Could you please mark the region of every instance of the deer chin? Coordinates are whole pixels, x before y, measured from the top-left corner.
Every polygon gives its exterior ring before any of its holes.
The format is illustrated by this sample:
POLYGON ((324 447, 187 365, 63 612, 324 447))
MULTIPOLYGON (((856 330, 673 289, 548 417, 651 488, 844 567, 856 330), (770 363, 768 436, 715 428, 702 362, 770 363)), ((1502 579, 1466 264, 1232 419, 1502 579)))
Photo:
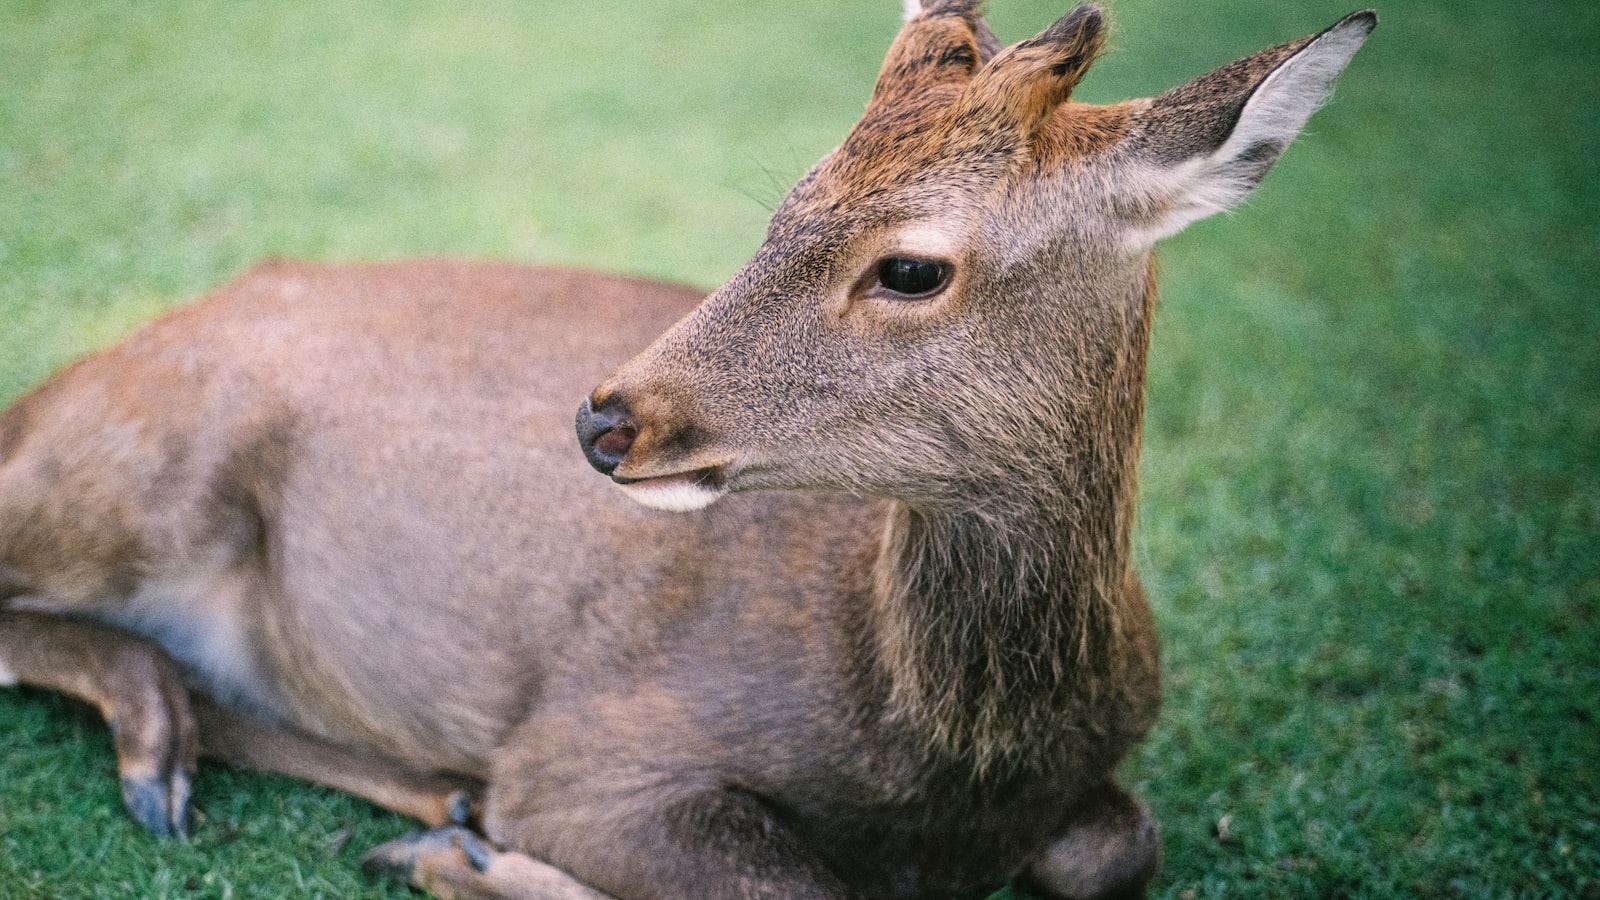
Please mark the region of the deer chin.
POLYGON ((647 507, 670 512, 688 512, 706 508, 728 492, 719 467, 709 467, 668 475, 637 479, 613 476, 613 482, 631 499, 647 507))

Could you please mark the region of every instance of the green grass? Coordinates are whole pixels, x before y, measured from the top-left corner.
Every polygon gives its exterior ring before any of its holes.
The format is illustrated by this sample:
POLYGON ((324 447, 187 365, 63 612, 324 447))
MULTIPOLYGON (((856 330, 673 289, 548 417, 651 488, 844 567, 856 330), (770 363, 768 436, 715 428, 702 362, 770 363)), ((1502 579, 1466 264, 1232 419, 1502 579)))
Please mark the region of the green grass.
MULTIPOLYGON (((1544 13, 1483 0, 1397 0, 1323 112, 1246 207, 1168 242, 1151 378, 1138 553, 1163 632, 1168 696, 1160 723, 1124 771, 1162 818, 1167 851, 1158 897, 1596 897, 1600 888, 1600 192, 1592 186, 1600 104, 1600 6, 1574 3, 1544 13)), ((13 396, 68 360, 267 255, 366 258, 445 253, 571 263, 714 284, 757 245, 768 207, 858 114, 899 13, 897 2, 599 4, 217 3, 64 4, 0 0, 0 399, 13 396)), ((142 835, 120 811, 106 729, 49 694, 0 691, 0 897, 407 896, 360 878, 354 859, 409 823, 344 796, 272 777, 203 768, 195 839, 162 843, 142 835)), ((1353 2, 1111 0, 1114 53, 1089 76, 1089 100, 1149 94, 1249 51, 1326 26, 1353 2)), ((992 21, 1008 40, 1041 28, 1067 4, 995 0, 992 21)))

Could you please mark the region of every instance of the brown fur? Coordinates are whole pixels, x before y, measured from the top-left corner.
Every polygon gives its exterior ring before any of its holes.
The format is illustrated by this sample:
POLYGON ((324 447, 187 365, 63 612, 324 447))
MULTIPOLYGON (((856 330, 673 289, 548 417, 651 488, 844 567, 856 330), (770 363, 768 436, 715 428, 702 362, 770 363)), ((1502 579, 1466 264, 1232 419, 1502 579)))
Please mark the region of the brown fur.
POLYGON ((183 830, 196 741, 215 756, 334 784, 443 827, 375 850, 368 864, 450 897, 926 898, 987 889, 1019 876, 1053 897, 1138 894, 1160 853, 1150 812, 1113 783, 1114 767, 1153 722, 1159 698, 1155 633, 1129 552, 1155 269, 1148 241, 1167 213, 1211 203, 1209 172, 1259 177, 1372 23, 1351 16, 1327 40, 1271 50, 1155 100, 1092 108, 1067 99, 1102 43, 1100 13, 1080 7, 1032 41, 1001 51, 969 2, 932 2, 896 39, 862 121, 784 200, 755 259, 708 299, 681 287, 570 271, 440 260, 368 265, 267 264, 57 376, 0 414, 0 674, 87 697, 116 721, 129 811, 158 834, 183 830), (1257 114, 1251 95, 1268 75, 1317 55, 1289 113, 1257 114), (880 260, 936 261, 947 281, 912 299, 880 281, 880 260), (680 517, 630 504, 572 446, 572 406, 596 383, 577 420, 584 453, 625 490, 660 505, 717 505, 680 517), (1245 130, 1248 158, 1191 162, 1245 130))

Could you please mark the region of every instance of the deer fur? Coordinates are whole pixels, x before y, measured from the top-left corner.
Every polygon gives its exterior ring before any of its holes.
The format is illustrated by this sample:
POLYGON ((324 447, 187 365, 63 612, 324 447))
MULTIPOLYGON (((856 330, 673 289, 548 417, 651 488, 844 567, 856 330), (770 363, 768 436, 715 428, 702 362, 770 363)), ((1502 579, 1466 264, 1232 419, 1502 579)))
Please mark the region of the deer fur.
POLYGON ((1114 768, 1154 721, 1160 697, 1155 629, 1130 557, 1147 347, 1156 292, 1152 242, 1244 196, 1294 137, 1377 20, 1356 12, 1320 35, 1253 55, 1153 99, 1090 107, 1070 97, 1105 42, 1101 12, 1083 5, 1031 40, 1002 48, 969 0, 934 0, 908 11, 860 123, 785 197, 754 259, 708 298, 684 287, 573 271, 448 260, 369 264, 268 263, 51 378, 0 415, 0 681, 44 685, 89 699, 115 723, 126 804, 157 835, 184 832, 195 756, 202 753, 349 789, 435 827, 373 851, 368 865, 449 897, 919 898, 985 891, 1017 878, 1053 898, 1140 894, 1160 855, 1154 818, 1115 782, 1114 768), (911 295, 885 280, 885 259, 940 274, 936 287, 911 295))

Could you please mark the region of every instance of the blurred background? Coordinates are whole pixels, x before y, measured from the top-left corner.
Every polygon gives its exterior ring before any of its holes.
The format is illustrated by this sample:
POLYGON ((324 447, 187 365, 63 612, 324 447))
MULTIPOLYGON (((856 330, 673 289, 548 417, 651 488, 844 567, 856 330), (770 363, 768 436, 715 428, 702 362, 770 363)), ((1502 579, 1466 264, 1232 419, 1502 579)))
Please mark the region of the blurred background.
MULTIPOLYGON (((1600 897, 1600 271, 1600 4, 1395 0, 1325 108, 1244 208, 1203 222, 1163 245, 1162 303, 1152 353, 1138 555, 1164 638, 1167 698, 1161 721, 1124 770, 1162 819, 1167 858, 1153 894, 1163 897, 1600 897)), ((7 401, 67 361, 270 255, 349 260, 445 254, 581 265, 715 286, 755 249, 772 206, 859 115, 901 13, 895 0, 618 3, 224 2, 60 3, 0 0, 0 401, 7 401)), ((0 690, 0 897, 409 896, 359 876, 359 853, 412 825, 351 798, 280 779, 203 766, 194 838, 157 843, 122 813, 106 726, 47 693, 0 690)), ((1153 94, 1252 51, 1318 31, 1349 11, 1352 0, 1107 0, 1113 40, 1078 96, 1099 103, 1153 94)), ((1007 43, 1031 35, 1067 11, 1067 3, 994 0, 988 18, 1007 43)))

